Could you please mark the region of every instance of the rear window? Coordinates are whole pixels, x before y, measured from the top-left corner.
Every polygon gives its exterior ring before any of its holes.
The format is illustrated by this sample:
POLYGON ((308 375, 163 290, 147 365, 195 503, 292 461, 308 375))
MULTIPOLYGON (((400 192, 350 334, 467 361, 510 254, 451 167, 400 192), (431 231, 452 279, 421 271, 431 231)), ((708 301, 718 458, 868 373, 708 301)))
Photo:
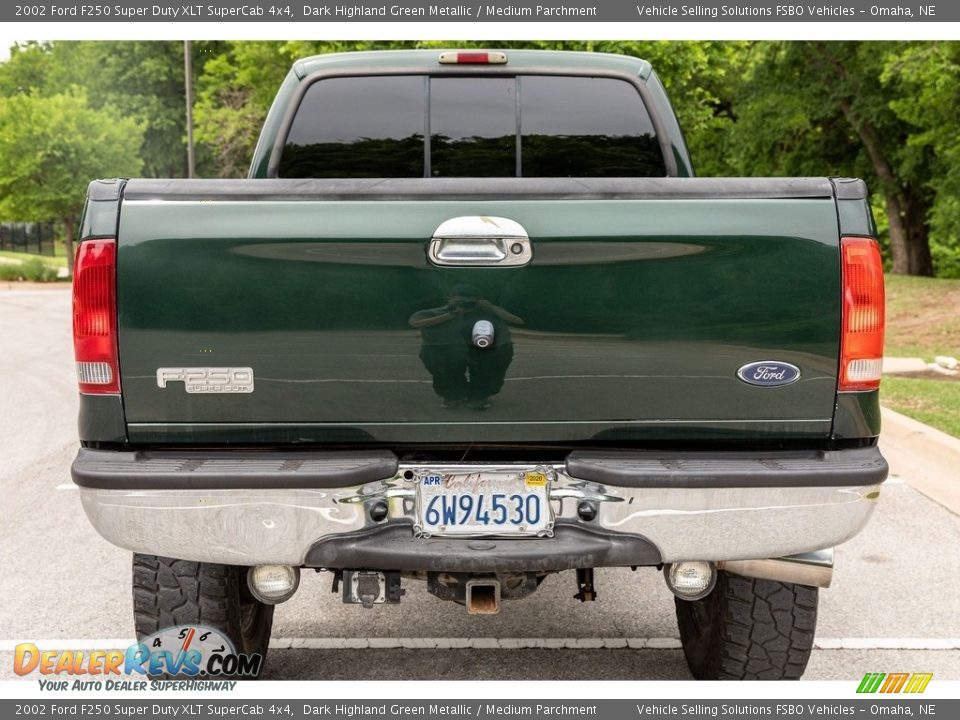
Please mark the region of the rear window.
POLYGON ((291 126, 279 164, 278 176, 290 178, 451 177, 663 177, 666 173, 661 150, 650 118, 636 88, 626 81, 610 78, 529 75, 505 78, 485 77, 365 76, 320 80, 308 87, 291 126))
POLYGON ((421 177, 424 169, 424 101, 426 78, 413 76, 333 78, 314 83, 304 96, 288 135, 279 168, 279 176, 295 178, 342 178, 421 177))

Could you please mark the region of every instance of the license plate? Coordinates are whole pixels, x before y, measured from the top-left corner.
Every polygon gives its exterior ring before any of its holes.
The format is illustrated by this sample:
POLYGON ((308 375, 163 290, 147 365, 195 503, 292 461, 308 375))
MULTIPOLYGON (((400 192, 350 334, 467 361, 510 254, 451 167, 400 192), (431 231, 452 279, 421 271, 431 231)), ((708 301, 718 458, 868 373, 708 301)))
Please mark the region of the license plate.
POLYGON ((417 475, 417 524, 414 530, 421 536, 437 535, 502 536, 551 536, 554 519, 549 500, 550 485, 548 472, 539 470, 486 470, 479 472, 424 472, 417 475))

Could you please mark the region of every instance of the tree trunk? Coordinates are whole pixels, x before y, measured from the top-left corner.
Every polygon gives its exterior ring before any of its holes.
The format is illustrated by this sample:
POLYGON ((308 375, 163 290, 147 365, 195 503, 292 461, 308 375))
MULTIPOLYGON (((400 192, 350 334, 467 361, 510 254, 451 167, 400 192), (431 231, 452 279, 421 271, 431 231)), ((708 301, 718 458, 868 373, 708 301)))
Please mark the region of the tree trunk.
POLYGON ((906 274, 918 276, 933 276, 934 271, 929 244, 927 220, 928 205, 922 198, 906 190, 905 194, 904 221, 908 240, 906 249, 907 263, 906 274))
POLYGON ((891 269, 893 273, 917 276, 933 276, 933 267, 928 238, 926 221, 927 207, 923 200, 908 191, 901 195, 888 191, 886 195, 886 210, 889 220, 890 242, 893 263, 891 269))
POLYGON ((859 121, 853 114, 850 101, 842 98, 839 105, 845 118, 857 134, 867 151, 885 197, 885 205, 889 226, 893 273, 912 275, 933 276, 933 270, 926 224, 926 205, 917 195, 902 187, 883 151, 882 144, 873 126, 867 121, 859 121))
POLYGON ((72 217, 67 217, 62 219, 64 232, 65 248, 69 276, 73 278, 74 268, 74 231, 75 219, 72 217))
POLYGON ((885 208, 889 225, 890 247, 892 258, 892 272, 899 274, 909 274, 908 270, 909 244, 907 229, 903 221, 899 198, 892 187, 885 190, 885 208))

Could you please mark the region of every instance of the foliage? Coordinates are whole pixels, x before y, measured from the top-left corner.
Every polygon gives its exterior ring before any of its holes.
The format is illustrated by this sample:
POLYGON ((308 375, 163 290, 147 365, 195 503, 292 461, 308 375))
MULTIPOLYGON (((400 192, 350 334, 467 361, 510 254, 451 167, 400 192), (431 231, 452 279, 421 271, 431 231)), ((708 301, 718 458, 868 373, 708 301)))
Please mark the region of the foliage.
MULTIPOLYGON (((109 107, 121 117, 136 119, 144 128, 140 150, 143 165, 140 172, 149 177, 182 177, 186 174, 184 82, 184 44, 178 41, 63 41, 52 43, 30 43, 12 48, 10 60, 0 66, 0 96, 31 93, 45 95, 58 94, 73 86, 85 88, 90 106, 96 109, 109 107)), ((220 42, 194 43, 195 72, 200 72, 207 58, 212 57, 220 42)))
POLYGON ((11 281, 54 282, 58 280, 58 273, 57 268, 46 264, 38 258, 33 258, 22 263, 0 263, 0 280, 11 281))
POLYGON ((75 87, 59 94, 44 96, 32 92, 4 98, 0 102, 0 203, 0 216, 26 220, 49 220, 55 218, 70 224, 81 215, 86 186, 91 178, 136 175, 142 167, 139 151, 144 127, 134 120, 121 118, 114 108, 107 106, 97 109, 91 107, 85 91, 75 87))
POLYGON ((892 42, 758 42, 751 49, 747 75, 733 100, 738 115, 729 135, 729 153, 739 174, 856 176, 866 178, 875 196, 882 199, 894 272, 922 275, 932 274, 926 219, 936 198, 926 181, 932 157, 928 149, 910 142, 914 127, 894 111, 895 88, 884 82, 884 66, 904 45, 892 42))
MULTIPOLYGON (((66 257, 62 254, 55 254, 54 256, 44 255, 40 258, 34 253, 11 251, 0 251, 0 259, 5 258, 23 261, 34 259, 41 259, 44 264, 59 268, 67 266, 66 257)), ((55 246, 59 248, 63 246, 55 246)))
POLYGON ((960 278, 960 118, 956 111, 960 104, 960 42, 932 42, 928 43, 903 43, 886 56, 882 80, 895 98, 891 101, 891 109, 914 128, 908 141, 911 154, 928 159, 918 174, 936 198, 930 211, 931 249, 938 277, 960 278))
MULTIPOLYGON (((619 53, 643 57, 650 61, 669 92, 699 175, 839 175, 864 177, 873 193, 872 202, 889 268, 895 272, 960 277, 960 114, 960 42, 926 42, 506 41, 384 41, 209 41, 193 43, 195 90, 194 119, 199 174, 216 177, 244 177, 261 127, 277 89, 296 59, 322 53, 405 48, 487 47, 553 49, 619 53)), ((84 91, 88 109, 110 112, 114 125, 134 121, 139 128, 140 174, 178 178, 186 173, 183 43, 150 41, 59 42, 16 45, 8 61, 0 65, 0 102, 22 97, 51 98, 84 91)))

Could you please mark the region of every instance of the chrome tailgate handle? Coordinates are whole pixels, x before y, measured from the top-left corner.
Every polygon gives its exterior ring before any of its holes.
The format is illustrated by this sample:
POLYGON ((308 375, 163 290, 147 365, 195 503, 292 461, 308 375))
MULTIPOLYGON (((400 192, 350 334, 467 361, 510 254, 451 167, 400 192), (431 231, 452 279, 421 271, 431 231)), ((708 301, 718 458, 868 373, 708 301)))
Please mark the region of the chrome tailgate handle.
POLYGON ((465 266, 516 267, 528 264, 532 259, 532 247, 526 231, 519 223, 505 218, 485 216, 463 216, 447 220, 438 227, 429 243, 428 256, 431 263, 438 266, 465 266))

